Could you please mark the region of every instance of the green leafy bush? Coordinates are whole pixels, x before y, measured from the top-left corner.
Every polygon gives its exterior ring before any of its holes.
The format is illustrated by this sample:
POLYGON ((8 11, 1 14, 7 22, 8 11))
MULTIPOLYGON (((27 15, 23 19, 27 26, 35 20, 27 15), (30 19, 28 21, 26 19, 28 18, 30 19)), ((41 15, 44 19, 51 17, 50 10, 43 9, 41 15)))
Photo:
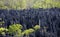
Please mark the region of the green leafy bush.
POLYGON ((41 26, 37 25, 33 28, 36 30, 40 29, 40 27, 41 26))
MULTIPOLYGON (((8 34, 15 36, 13 37, 21 37, 25 35, 28 37, 29 35, 30 34, 34 32, 39 29, 40 29, 40 26, 38 25, 34 26, 33 28, 27 29, 23 31, 22 32, 23 26, 20 24, 13 24, 9 26, 9 28, 0 27, 0 34, 5 36, 7 31, 8 34)), ((3 24, 1 21, 0 24, 3 24)))
POLYGON ((8 29, 1 27, 0 30, 0 34, 5 36, 5 32, 9 31, 8 30, 8 29))
MULTIPOLYGON (((10 31, 7 33, 12 34, 14 34, 14 37, 20 37, 26 35, 27 36, 32 33, 36 31, 35 30, 31 28, 26 30, 22 31, 23 26, 20 24, 12 24, 14 25, 10 25, 8 29, 10 31)), ((35 28, 37 30, 41 27, 37 25, 33 28, 35 28)))

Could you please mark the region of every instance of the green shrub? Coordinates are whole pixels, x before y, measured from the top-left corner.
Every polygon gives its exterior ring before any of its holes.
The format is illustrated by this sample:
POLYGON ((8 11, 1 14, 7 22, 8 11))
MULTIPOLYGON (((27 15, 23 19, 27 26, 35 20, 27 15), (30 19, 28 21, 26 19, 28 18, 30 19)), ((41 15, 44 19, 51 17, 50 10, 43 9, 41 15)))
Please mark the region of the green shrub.
MULTIPOLYGON (((15 36, 13 37, 21 37, 25 35, 25 36, 29 37, 29 33, 30 34, 34 32, 39 29, 41 28, 39 27, 41 26, 37 25, 32 28, 27 29, 23 31, 22 32, 23 26, 20 24, 13 24, 9 26, 9 28, 0 27, 0 35, 1 33, 4 37, 5 36, 7 31, 8 34, 15 36)), ((2 24, 1 22, 0 24, 2 24)))
POLYGON ((4 33, 8 31, 8 29, 1 27, 0 30, 0 34, 5 36, 6 33, 4 33))
POLYGON ((33 28, 36 30, 40 29, 40 27, 41 26, 37 25, 33 28))
POLYGON ((23 31, 22 31, 23 26, 21 24, 14 24, 9 26, 9 28, 8 28, 9 32, 8 32, 9 34, 14 34, 14 37, 20 37, 25 35, 28 36, 30 34, 36 31, 35 30, 38 30, 40 27, 39 25, 37 25, 34 27, 34 29, 31 28, 23 31), (35 30, 34 30, 35 29, 35 30))

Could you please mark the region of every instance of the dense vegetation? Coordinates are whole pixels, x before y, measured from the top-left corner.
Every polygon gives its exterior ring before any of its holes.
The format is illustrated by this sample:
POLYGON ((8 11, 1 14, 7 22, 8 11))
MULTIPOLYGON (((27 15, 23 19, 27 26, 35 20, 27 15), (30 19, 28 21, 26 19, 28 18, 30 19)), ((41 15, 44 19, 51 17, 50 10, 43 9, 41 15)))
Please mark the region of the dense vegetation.
POLYGON ((60 0, 0 0, 0 37, 26 37, 24 36, 29 37, 60 37, 60 0), (41 25, 41 29, 40 27, 41 25), (23 9, 23 10, 22 11, 22 9, 23 9))
POLYGON ((51 8, 56 7, 60 8, 60 0, 0 0, 0 9, 21 9, 34 8, 51 8))
MULTIPOLYGON (((2 18, 2 20, 0 20, 0 21, 3 21, 1 23, 3 23, 3 24, 0 25, 3 25, 1 27, 5 27, 3 28, 5 30, 4 28, 9 28, 11 26, 13 27, 14 25, 12 25, 17 23, 21 24, 23 26, 23 29, 22 30, 24 31, 24 30, 26 30, 26 29, 30 29, 30 28, 36 28, 34 27, 35 25, 40 25, 41 26, 41 30, 36 31, 35 33, 32 33, 30 37, 34 37, 35 36, 35 37, 40 37, 41 36, 41 37, 45 37, 45 36, 48 37, 48 36, 57 37, 57 36, 60 37, 60 8, 50 8, 50 9, 42 9, 42 8, 39 8, 39 9, 27 9, 27 10, 24 9, 24 10, 3 10, 2 9, 0 10, 0 18, 2 18), (48 28, 46 29, 46 27, 48 28), (40 21, 40 22, 39 22, 40 21), (5 22, 5 23, 4 23, 5 22)), ((9 31, 10 33, 13 33, 9 31)), ((14 30, 11 28, 13 30, 14 33, 14 30)), ((15 28, 15 27, 14 27, 15 28)), ((8 31, 8 30, 7 30, 8 31)), ((11 35, 11 34, 10 35, 11 35)))
MULTIPOLYGON (((0 37, 1 37, 5 36, 3 37, 8 36, 5 34, 8 34, 9 36, 10 37, 10 36, 15 37, 23 37, 25 35, 26 37, 30 36, 28 35, 34 32, 39 29, 41 28, 39 27, 41 26, 37 25, 35 27, 34 26, 32 30, 32 28, 24 30, 23 32, 22 28, 23 30, 23 26, 19 24, 13 24, 9 26, 9 28, 0 27, 0 37), (10 34, 11 35, 9 35, 9 34, 10 34), (12 35, 13 35, 14 36, 12 36, 12 35)), ((1 27, 2 22, 0 25, 1 27)))

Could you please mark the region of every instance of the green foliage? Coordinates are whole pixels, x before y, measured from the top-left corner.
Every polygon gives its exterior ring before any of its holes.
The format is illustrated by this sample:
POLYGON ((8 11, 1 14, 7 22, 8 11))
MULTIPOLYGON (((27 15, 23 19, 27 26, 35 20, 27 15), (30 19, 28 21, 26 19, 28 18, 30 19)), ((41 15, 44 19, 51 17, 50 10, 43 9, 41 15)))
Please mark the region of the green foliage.
POLYGON ((9 30, 6 28, 1 27, 0 30, 0 34, 5 35, 5 31, 6 32, 9 30))
POLYGON ((57 1, 51 0, 45 0, 43 1, 36 1, 34 5, 33 4, 33 8, 45 8, 43 9, 50 8, 56 7, 60 8, 60 1, 55 0, 57 1))
POLYGON ((30 34, 36 31, 37 30, 41 27, 39 25, 36 25, 35 27, 33 27, 34 29, 31 28, 30 29, 26 29, 26 30, 22 31, 23 26, 21 24, 13 24, 9 26, 9 28, 4 28, 4 27, 2 27, 0 28, 0 34, 1 34, 5 36, 6 32, 9 34, 14 35, 14 37, 21 37, 24 36, 24 33, 28 37, 29 35, 30 34), (36 29, 34 30, 34 29, 36 29))
POLYGON ((10 25, 8 29, 10 31, 7 33, 12 34, 14 34, 14 37, 20 37, 22 35, 26 34, 27 35, 33 32, 34 30, 33 29, 29 29, 25 30, 22 32, 21 28, 22 30, 22 25, 18 24, 12 24, 14 25, 10 25))
POLYGON ((41 26, 37 25, 33 28, 36 30, 40 29, 40 27, 41 26))
POLYGON ((8 29, 1 27, 0 30, 0 32, 5 31, 3 30, 8 31, 8 29))
POLYGON ((34 32, 36 30, 32 29, 28 29, 24 31, 23 34, 29 35, 30 34, 34 32))
MULTIPOLYGON (((10 25, 8 29, 10 31, 7 33, 12 34, 14 34, 14 37, 20 37, 24 35, 25 33, 26 36, 34 32, 35 32, 35 30, 31 28, 26 30, 22 31, 22 27, 23 29, 22 25, 18 24, 12 24, 14 25, 10 25)), ((38 25, 37 24, 34 28, 36 28, 37 31, 40 27, 38 25)))
POLYGON ((60 0, 30 0, 32 1, 28 0, 0 0, 0 9, 16 9, 14 10, 18 9, 17 10, 30 8, 45 8, 43 9, 49 8, 56 7, 60 8, 60 0))
MULTIPOLYGON (((41 28, 39 27, 41 26, 37 25, 33 27, 35 29, 29 28, 31 29, 27 29, 23 31, 22 32, 23 26, 20 24, 13 24, 8 27, 10 28, 6 28, 2 27, 2 24, 4 24, 4 21, 0 22, 0 27, 1 25, 0 30, 0 34, 4 36, 6 35, 6 32, 11 35, 14 35, 14 37, 21 37, 25 35, 28 37, 29 35, 30 34, 34 32, 39 29, 41 28)), ((1 17, 0 20, 2 20, 1 17)))
POLYGON ((21 9, 25 9, 27 5, 25 4, 27 4, 26 0, 22 0, 21 3, 21 9))
MULTIPOLYGON (((4 36, 5 36, 5 32, 9 31, 8 30, 7 28, 1 27, 0 28, 0 34, 4 36)), ((1 26, 6 22, 2 21, 0 22, 0 26, 1 26)), ((1 21, 3 19, 1 18, 0 18, 1 21)))
POLYGON ((8 29, 10 31, 8 33, 12 35, 13 33, 14 37, 20 37, 22 32, 21 28, 22 30, 22 25, 18 24, 12 24, 14 25, 10 25, 8 29))
POLYGON ((26 0, 0 0, 0 9, 25 9, 26 7, 26 0))
POLYGON ((9 26, 8 30, 9 28, 9 33, 11 34, 15 33, 19 30, 22 29, 22 25, 18 24, 14 24, 10 26, 9 26))

